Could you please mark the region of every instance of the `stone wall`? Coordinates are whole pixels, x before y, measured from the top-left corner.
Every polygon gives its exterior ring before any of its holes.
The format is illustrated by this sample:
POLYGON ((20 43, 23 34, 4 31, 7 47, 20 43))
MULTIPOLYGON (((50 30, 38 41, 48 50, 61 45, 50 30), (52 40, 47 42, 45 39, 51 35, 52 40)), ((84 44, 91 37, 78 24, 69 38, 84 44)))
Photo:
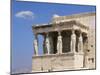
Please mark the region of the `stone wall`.
POLYGON ((50 55, 39 56, 35 56, 33 57, 32 70, 34 72, 45 72, 52 71, 67 70, 71 70, 79 68, 82 68, 83 66, 83 54, 78 54, 68 53, 66 54, 62 54, 58 55, 60 54, 52 55, 54 54, 50 55))

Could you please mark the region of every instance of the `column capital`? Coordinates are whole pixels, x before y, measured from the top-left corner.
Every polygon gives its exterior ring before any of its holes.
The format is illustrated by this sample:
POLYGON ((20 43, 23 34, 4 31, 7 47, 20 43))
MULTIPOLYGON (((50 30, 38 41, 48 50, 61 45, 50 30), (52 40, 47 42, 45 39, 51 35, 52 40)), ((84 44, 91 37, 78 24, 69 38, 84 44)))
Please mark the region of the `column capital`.
POLYGON ((61 35, 61 31, 58 31, 58 35, 61 35))
POLYGON ((46 33, 46 37, 49 37, 49 33, 46 33))
POLYGON ((35 39, 37 39, 38 35, 36 32, 34 35, 35 39))

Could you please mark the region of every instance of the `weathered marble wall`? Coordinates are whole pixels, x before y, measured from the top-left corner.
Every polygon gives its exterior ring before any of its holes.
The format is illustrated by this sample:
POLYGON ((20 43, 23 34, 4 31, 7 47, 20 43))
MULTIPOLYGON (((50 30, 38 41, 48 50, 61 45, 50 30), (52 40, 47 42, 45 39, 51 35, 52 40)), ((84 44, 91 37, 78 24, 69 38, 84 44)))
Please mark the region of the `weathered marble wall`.
POLYGON ((83 66, 83 54, 77 54, 69 53, 67 54, 59 54, 61 55, 57 54, 55 55, 50 55, 36 56, 33 58, 32 68, 32 72, 45 72, 52 71, 67 70, 71 70, 79 68, 82 68, 83 66))

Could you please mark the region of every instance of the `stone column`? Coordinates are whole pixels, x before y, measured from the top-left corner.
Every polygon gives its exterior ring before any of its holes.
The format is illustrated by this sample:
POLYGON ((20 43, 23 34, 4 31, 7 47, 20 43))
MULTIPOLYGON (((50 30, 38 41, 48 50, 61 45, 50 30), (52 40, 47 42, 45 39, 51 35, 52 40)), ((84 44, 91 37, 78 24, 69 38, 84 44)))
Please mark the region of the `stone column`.
POLYGON ((37 35, 35 35, 34 42, 34 51, 35 55, 38 55, 38 42, 37 35))
POLYGON ((46 43, 46 35, 44 35, 43 47, 43 52, 44 54, 47 53, 46 46, 45 41, 46 43))
POLYGON ((47 54, 50 54, 50 43, 49 38, 49 34, 47 32, 46 37, 45 45, 46 43, 47 54))
POLYGON ((75 30, 72 30, 71 40, 71 44, 70 49, 71 47, 71 52, 74 53, 76 52, 76 37, 75 30))
POLYGON ((62 39, 61 32, 58 32, 57 45, 57 53, 60 54, 62 53, 62 39))
POLYGON ((49 36, 50 44, 50 53, 53 54, 53 48, 54 50, 53 46, 53 42, 52 35, 49 36))
POLYGON ((83 41, 82 34, 81 32, 79 37, 78 44, 78 52, 84 53, 83 52, 83 41))

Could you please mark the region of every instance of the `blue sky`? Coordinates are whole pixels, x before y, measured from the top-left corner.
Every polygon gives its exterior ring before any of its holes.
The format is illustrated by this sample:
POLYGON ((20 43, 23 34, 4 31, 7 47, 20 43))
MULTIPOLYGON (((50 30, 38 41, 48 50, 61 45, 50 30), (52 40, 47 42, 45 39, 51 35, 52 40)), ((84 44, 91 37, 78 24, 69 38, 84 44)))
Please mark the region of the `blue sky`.
MULTIPOLYGON (((17 2, 14 0, 12 0, 12 71, 18 70, 17 71, 28 68, 27 69, 31 70, 32 58, 33 53, 34 55, 34 50, 33 45, 34 35, 32 31, 32 25, 45 23, 49 23, 52 19, 51 19, 54 14, 61 15, 59 16, 69 15, 77 13, 90 12, 95 12, 95 6, 86 6, 78 5, 62 4, 55 4, 45 3, 29 2, 21 2, 17 1, 17 2)), ((42 45, 39 45, 39 49, 39 54, 42 54, 42 45)), ((42 38, 43 37, 39 36, 39 44, 42 42, 42 38)))

